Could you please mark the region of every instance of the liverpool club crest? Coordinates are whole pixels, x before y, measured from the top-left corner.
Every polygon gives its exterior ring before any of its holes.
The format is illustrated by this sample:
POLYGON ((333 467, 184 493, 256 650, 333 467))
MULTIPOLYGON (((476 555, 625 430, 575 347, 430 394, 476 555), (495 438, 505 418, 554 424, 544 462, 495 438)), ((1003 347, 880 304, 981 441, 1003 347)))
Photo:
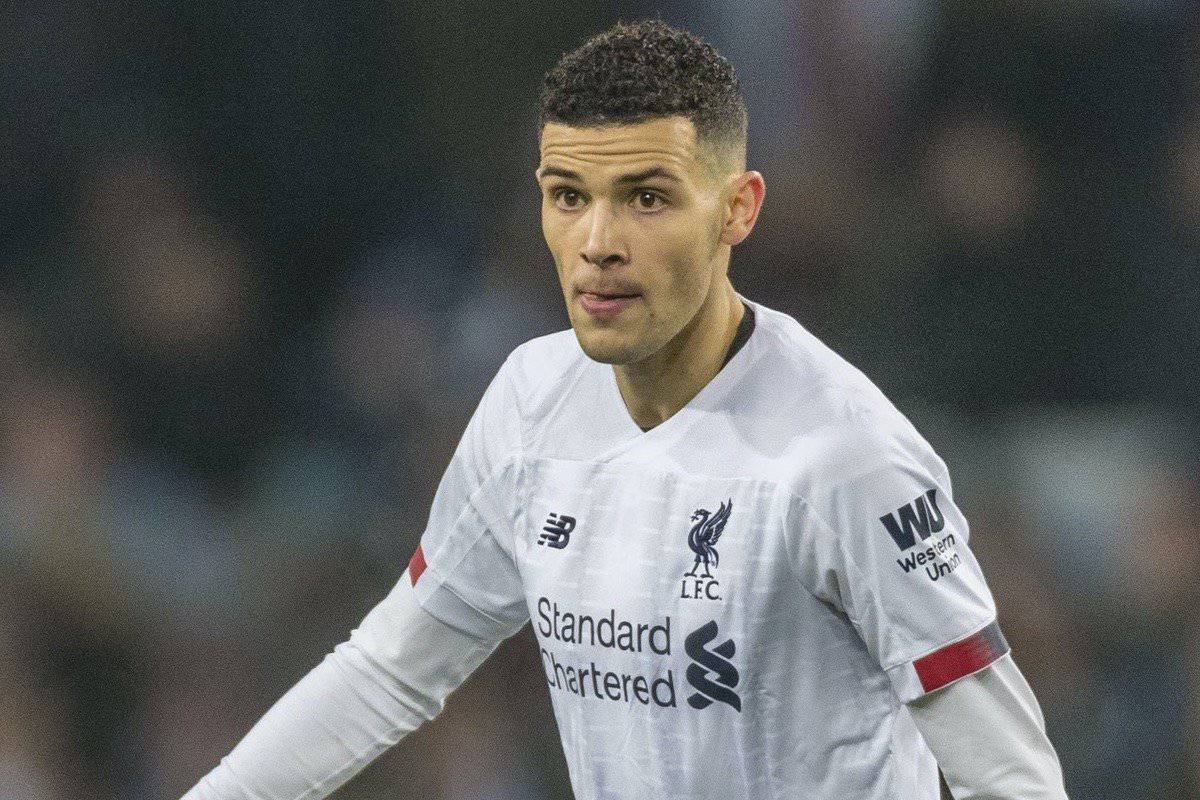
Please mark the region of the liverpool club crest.
POLYGON ((685 599, 698 599, 719 600, 719 583, 712 575, 711 570, 719 565, 719 556, 716 545, 721 536, 732 510, 732 498, 721 504, 717 511, 711 512, 706 509, 696 509, 691 518, 693 524, 688 535, 688 546, 696 556, 692 569, 685 573, 682 583, 681 597, 685 599), (703 575, 699 574, 703 568, 703 575))

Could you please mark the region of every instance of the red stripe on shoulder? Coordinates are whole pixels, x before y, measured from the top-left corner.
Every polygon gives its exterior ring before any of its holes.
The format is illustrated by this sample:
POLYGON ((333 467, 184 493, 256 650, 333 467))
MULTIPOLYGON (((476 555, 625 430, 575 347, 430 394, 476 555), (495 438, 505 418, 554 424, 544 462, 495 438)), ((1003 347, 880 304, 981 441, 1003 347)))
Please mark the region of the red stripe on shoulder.
POLYGON ((1009 647, 995 621, 980 631, 964 639, 942 648, 914 662, 914 666, 925 692, 933 691, 987 666, 1008 652, 1009 647))
POLYGON ((426 569, 427 565, 421 545, 418 545, 409 563, 408 568, 411 583, 414 587, 420 577, 426 569))

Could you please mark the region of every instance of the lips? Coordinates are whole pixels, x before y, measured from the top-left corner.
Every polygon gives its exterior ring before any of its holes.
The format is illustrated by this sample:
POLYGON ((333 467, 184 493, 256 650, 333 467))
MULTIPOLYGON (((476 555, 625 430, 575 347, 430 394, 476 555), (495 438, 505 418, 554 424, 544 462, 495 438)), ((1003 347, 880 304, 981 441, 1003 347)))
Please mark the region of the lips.
POLYGON ((581 307, 592 317, 601 320, 608 320, 616 317, 640 297, 638 293, 619 292, 581 291, 579 294, 581 307))
POLYGON ((588 284, 577 286, 576 291, 581 294, 588 294, 603 298, 610 298, 633 297, 641 294, 638 288, 633 284, 622 282, 606 282, 598 284, 588 284))
POLYGON ((640 295, 636 292, 611 292, 589 291, 584 291, 579 293, 594 300, 628 299, 640 295))

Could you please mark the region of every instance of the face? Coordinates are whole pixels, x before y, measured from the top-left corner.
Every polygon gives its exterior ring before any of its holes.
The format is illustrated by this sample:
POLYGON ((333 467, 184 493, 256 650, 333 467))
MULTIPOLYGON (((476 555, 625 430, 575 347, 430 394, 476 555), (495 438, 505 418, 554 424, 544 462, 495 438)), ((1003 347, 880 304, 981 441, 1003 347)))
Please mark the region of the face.
POLYGON ((659 352, 693 320, 712 292, 720 290, 726 280, 730 243, 726 234, 730 196, 739 173, 722 174, 712 156, 697 145, 693 123, 685 117, 667 117, 634 124, 579 128, 549 122, 542 130, 540 163, 536 175, 542 194, 542 229, 556 266, 571 323, 586 354, 597 362, 633 365, 659 352))

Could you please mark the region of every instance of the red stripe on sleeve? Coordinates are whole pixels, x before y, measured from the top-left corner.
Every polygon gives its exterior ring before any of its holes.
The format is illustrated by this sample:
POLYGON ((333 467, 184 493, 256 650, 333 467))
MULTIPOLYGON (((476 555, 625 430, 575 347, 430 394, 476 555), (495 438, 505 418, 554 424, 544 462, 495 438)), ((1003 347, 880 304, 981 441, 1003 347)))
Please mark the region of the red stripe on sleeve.
POLYGON ((408 568, 411 583, 414 587, 418 580, 427 567, 427 565, 421 545, 418 545, 409 563, 408 568))
POLYGON ((1009 647, 1001 632, 997 623, 993 622, 975 634, 940 649, 914 662, 914 666, 923 688, 928 693, 987 666, 1008 652, 1009 647))

